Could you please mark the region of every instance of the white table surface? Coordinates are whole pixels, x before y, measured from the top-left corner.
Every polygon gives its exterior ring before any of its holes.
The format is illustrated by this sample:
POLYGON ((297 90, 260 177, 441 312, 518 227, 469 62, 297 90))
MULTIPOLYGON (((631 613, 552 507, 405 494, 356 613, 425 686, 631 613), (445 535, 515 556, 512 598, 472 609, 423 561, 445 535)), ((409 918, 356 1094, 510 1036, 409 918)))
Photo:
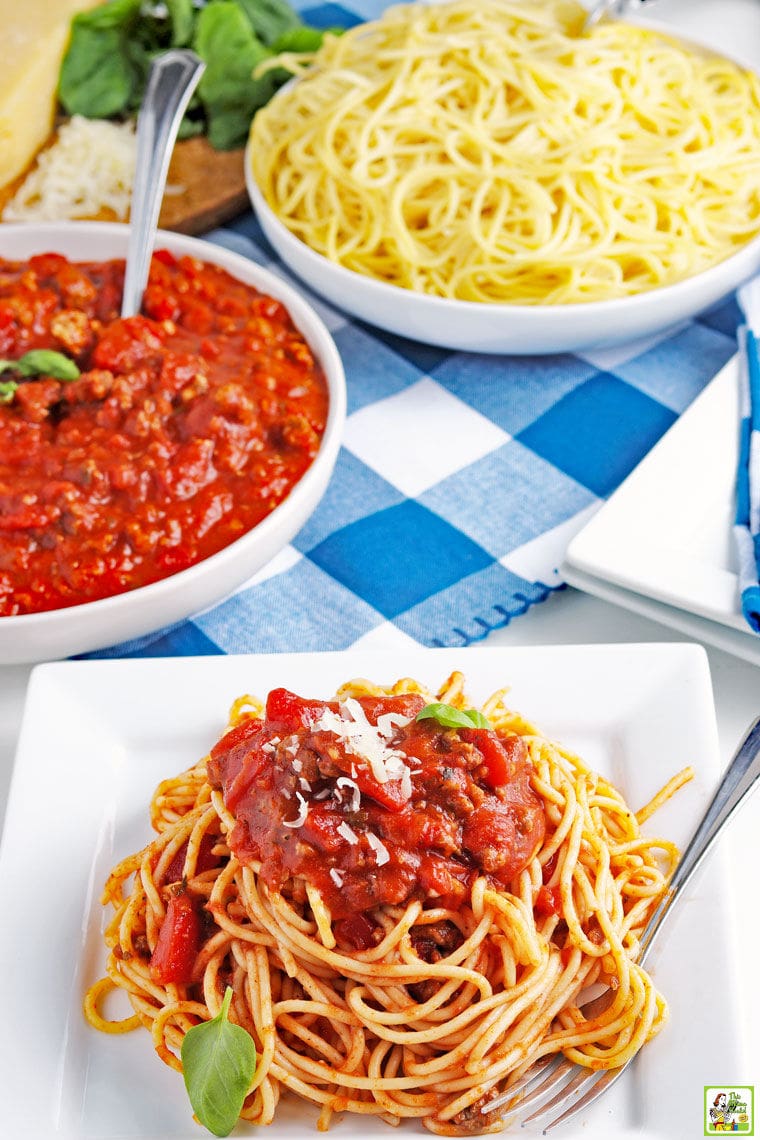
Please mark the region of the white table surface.
MULTIPOLYGON (((743 1084, 755 1077, 760 1094, 760 980, 756 964, 760 930, 757 878, 760 865, 760 793, 751 797, 734 821, 724 839, 734 880, 734 910, 732 928, 736 930, 735 966, 742 1002, 742 1029, 749 1076, 725 1074, 725 1080, 743 1084), (741 922, 736 913, 735 900, 742 899, 741 922)), ((512 646, 684 641, 682 636, 658 624, 569 588, 556 594, 480 644, 512 646)), ((749 724, 760 714, 760 668, 706 646, 711 670, 722 760, 727 763, 749 724)), ((31 666, 0 667, 0 820, 4 818, 15 749, 31 666)))

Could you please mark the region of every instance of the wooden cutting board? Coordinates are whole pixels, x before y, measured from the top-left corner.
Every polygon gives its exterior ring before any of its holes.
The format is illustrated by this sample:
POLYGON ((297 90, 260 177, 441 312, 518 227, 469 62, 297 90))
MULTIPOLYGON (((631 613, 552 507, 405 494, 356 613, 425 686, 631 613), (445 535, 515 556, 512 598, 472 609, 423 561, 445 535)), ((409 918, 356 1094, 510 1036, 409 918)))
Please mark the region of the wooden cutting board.
MULTIPOLYGON (((214 150, 204 137, 198 137, 177 143, 173 152, 159 222, 162 228, 193 235, 201 234, 234 218, 249 208, 249 199, 246 191, 244 169, 244 150, 222 151, 214 150)), ((24 175, 8 186, 0 188, 0 211, 24 180, 24 175)), ((113 213, 101 212, 96 220, 114 220, 113 213)))
POLYGON ((200 234, 220 225, 248 209, 250 205, 245 183, 244 166, 244 150, 222 151, 214 150, 203 136, 178 142, 173 153, 159 220, 160 227, 187 234, 200 234))

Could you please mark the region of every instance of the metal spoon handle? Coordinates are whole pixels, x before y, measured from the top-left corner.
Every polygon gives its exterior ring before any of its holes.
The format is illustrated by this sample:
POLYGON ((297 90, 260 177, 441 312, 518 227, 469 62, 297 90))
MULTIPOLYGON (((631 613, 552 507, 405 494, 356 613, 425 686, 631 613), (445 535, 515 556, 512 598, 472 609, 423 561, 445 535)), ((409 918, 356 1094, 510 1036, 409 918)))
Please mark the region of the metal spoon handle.
POLYGON ((184 49, 173 49, 156 58, 151 66, 143 102, 138 116, 136 168, 130 211, 130 228, 121 316, 128 317, 139 313, 147 280, 161 205, 172 151, 181 120, 193 92, 205 68, 205 64, 194 52, 184 49))
POLYGON ((673 874, 666 893, 656 909, 642 935, 642 951, 638 961, 642 963, 648 954, 664 921, 723 829, 760 778, 760 717, 751 726, 719 783, 714 795, 683 854, 673 874))

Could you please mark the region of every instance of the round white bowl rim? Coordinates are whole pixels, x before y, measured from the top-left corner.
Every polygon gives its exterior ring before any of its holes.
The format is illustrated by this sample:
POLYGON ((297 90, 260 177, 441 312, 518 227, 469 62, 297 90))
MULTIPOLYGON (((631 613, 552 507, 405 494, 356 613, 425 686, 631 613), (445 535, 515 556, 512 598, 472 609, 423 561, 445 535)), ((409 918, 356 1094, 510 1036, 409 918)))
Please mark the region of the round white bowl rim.
MULTIPOLYGON (((242 546, 265 541, 271 531, 275 530, 286 513, 294 512, 322 476, 327 477, 339 450, 346 411, 346 391, 343 365, 331 335, 318 314, 293 286, 258 263, 215 243, 172 231, 158 230, 154 248, 181 248, 181 252, 216 263, 235 275, 235 270, 250 277, 254 287, 270 293, 284 304, 303 336, 319 341, 319 360, 327 383, 329 400, 327 423, 315 458, 284 500, 256 525, 222 549, 187 568, 154 582, 102 598, 44 611, 0 617, 0 637, 32 630, 39 626, 72 620, 85 609, 89 615, 106 617, 114 610, 124 609, 133 599, 158 604, 162 596, 171 594, 196 579, 213 573, 214 569, 238 557, 242 546), (301 326, 301 318, 309 325, 307 333, 301 326)), ((23 233, 37 246, 48 235, 54 238, 63 232, 74 234, 83 227, 92 234, 126 239, 129 228, 125 223, 109 222, 65 221, 38 223, 4 223, 0 229, 0 256, 4 256, 3 239, 5 235, 23 233)), ((103 260, 121 255, 107 252, 103 260)), ((44 252, 58 252, 52 248, 44 252)))

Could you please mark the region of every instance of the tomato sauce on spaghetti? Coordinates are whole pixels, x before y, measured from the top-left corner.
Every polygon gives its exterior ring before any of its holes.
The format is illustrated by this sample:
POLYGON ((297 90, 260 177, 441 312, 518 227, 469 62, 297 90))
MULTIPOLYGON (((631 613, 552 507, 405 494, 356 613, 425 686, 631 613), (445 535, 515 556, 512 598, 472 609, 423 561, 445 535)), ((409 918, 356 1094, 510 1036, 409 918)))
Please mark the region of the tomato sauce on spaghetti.
POLYGON ((282 304, 213 265, 159 250, 154 256, 141 315, 123 320, 119 316, 124 270, 123 260, 74 264, 58 254, 39 255, 23 262, 0 261, 0 358, 14 361, 31 349, 51 348, 75 360, 80 378, 66 382, 47 376, 20 380, 12 399, 0 406, 0 616, 44 611, 111 596, 161 579, 214 554, 253 527, 282 502, 315 459, 325 427, 329 400, 323 372, 282 304))
POLYGON ((303 880, 315 887, 337 923, 336 934, 359 949, 372 941, 372 927, 356 918, 381 905, 403 905, 415 897, 454 907, 468 895, 475 877, 485 874, 496 883, 507 885, 528 863, 544 838, 544 807, 530 786, 530 768, 525 742, 517 735, 500 736, 488 728, 446 729, 433 720, 414 720, 426 702, 418 694, 365 698, 345 704, 303 699, 281 688, 269 693, 265 718, 245 720, 224 736, 211 752, 208 770, 211 785, 221 789, 226 806, 236 818, 230 845, 240 861, 259 861, 261 879, 274 891, 303 880))

